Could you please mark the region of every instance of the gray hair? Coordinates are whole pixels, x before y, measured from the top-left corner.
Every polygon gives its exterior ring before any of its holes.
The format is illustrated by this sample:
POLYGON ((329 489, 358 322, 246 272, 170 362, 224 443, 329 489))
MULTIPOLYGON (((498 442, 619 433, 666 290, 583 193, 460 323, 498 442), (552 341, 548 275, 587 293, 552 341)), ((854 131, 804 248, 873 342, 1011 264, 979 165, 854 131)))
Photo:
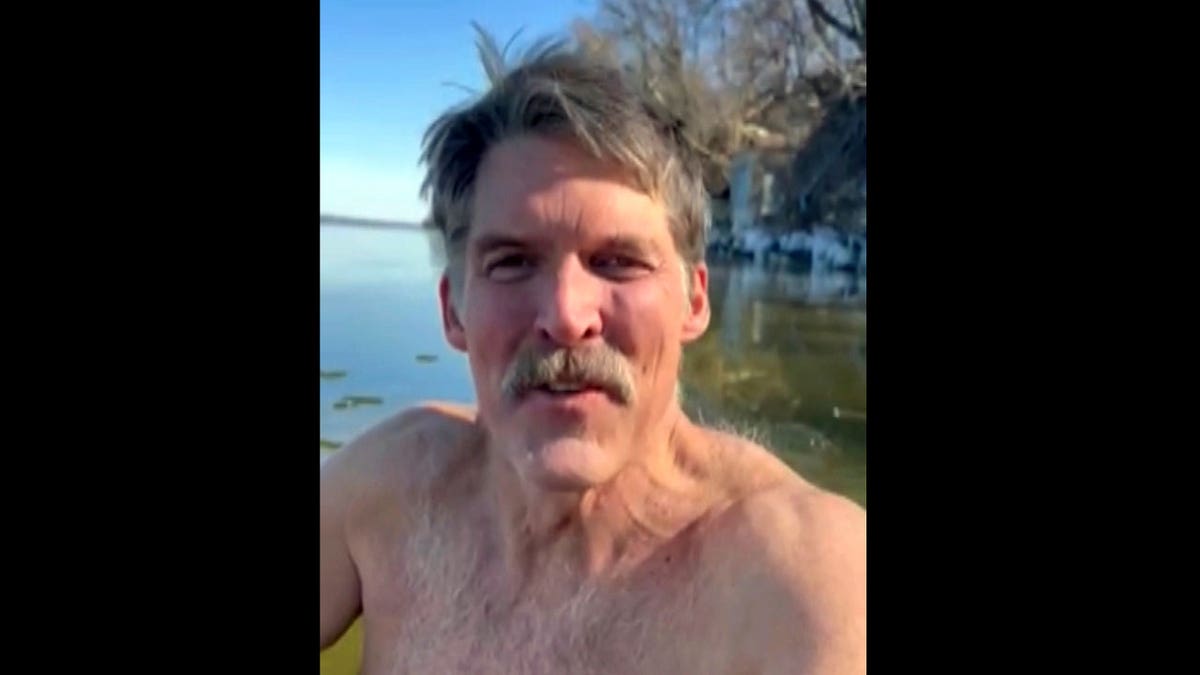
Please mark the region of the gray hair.
POLYGON ((461 260, 472 216, 472 203, 478 170, 487 152, 506 139, 530 133, 571 139, 598 158, 612 161, 632 175, 636 187, 666 205, 673 240, 688 269, 704 259, 710 210, 699 157, 686 135, 682 123, 627 81, 618 67, 567 47, 566 41, 538 41, 514 67, 509 67, 494 40, 476 25, 480 35, 477 45, 491 88, 470 104, 448 111, 435 120, 424 135, 421 161, 428 166, 420 195, 430 197, 432 225, 441 232, 449 268, 454 271, 461 260))

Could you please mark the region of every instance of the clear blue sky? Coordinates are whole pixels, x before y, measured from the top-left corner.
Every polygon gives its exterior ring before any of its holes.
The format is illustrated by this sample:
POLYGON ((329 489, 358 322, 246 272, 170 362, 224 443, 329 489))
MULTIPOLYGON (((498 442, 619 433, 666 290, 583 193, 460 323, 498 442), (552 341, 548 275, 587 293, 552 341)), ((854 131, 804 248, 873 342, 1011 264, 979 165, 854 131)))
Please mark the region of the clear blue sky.
POLYGON ((595 15, 595 0, 321 0, 320 57, 321 209, 324 213, 414 221, 424 218, 428 206, 417 197, 423 170, 418 164, 421 135, 430 122, 448 107, 468 98, 466 91, 442 83, 453 82, 475 89, 483 89, 485 80, 476 55, 471 20, 477 21, 503 44, 518 30, 523 29, 514 47, 523 47, 548 33, 566 35, 573 18, 592 19, 595 15))

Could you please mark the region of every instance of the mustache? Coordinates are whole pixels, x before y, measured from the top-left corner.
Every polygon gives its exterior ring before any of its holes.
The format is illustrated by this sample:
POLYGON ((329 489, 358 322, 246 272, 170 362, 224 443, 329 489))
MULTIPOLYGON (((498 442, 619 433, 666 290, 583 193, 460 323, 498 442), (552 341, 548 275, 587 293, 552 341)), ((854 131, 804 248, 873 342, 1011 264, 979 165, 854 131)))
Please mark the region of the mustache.
POLYGON ((633 377, 628 361, 619 353, 607 345, 580 350, 559 349, 549 353, 540 353, 533 349, 527 348, 518 353, 503 379, 502 388, 504 396, 516 400, 532 390, 554 384, 581 385, 601 388, 621 403, 626 404, 632 402, 634 394, 633 377))

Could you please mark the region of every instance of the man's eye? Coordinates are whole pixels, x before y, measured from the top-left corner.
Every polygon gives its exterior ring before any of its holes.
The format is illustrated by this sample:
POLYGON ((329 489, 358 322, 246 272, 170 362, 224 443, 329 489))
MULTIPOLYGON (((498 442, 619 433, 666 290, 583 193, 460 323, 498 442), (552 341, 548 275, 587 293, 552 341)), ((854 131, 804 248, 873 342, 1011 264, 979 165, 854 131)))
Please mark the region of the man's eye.
POLYGON ((599 267, 627 267, 636 265, 635 261, 625 256, 617 255, 605 255, 596 257, 595 264, 599 267))
POLYGON ((501 281, 518 279, 532 269, 534 262, 530 257, 522 254, 509 254, 498 258, 488 263, 485 268, 486 274, 490 277, 501 281))
POLYGON ((527 265, 530 262, 527 256, 516 254, 512 254, 500 258, 492 263, 492 267, 519 267, 527 265))
POLYGON ((593 268, 601 273, 626 277, 637 275, 648 270, 648 265, 635 258, 617 254, 607 254, 594 257, 592 263, 593 268))

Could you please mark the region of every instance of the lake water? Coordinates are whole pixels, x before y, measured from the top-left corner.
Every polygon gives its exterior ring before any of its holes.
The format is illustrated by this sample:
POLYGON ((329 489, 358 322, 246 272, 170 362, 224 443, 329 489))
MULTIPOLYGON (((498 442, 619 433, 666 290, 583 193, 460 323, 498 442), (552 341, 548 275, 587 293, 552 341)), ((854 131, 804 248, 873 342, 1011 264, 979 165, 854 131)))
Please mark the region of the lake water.
MULTIPOLYGON (((701 422, 731 426, 751 435, 776 452, 808 480, 866 505, 866 281, 862 276, 710 261, 710 299, 713 313, 708 333, 685 349, 682 379, 687 411, 701 422)), ((435 287, 440 271, 435 255, 437 235, 423 230, 377 229, 322 225, 320 235, 320 428, 322 457, 374 423, 418 401, 436 399, 473 403, 474 394, 465 356, 449 347, 442 333, 435 287), (379 403, 348 405, 346 397, 371 397, 379 403)), ((322 673, 355 672, 358 624, 339 644, 322 654, 322 673)))

